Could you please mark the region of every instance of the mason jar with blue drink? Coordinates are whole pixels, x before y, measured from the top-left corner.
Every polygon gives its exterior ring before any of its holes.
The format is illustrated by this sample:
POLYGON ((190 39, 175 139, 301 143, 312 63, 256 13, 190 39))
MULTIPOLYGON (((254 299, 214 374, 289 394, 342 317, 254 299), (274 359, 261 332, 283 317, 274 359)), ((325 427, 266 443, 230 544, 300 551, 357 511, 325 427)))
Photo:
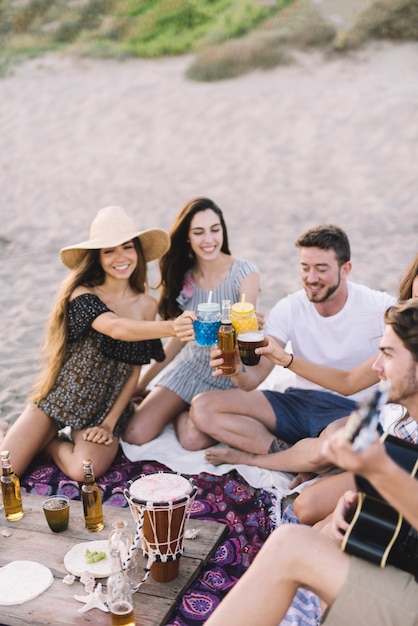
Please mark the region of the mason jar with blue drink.
POLYGON ((221 312, 219 303, 206 302, 198 305, 197 315, 197 319, 193 322, 195 334, 195 340, 199 345, 207 347, 217 344, 218 338, 218 330, 221 323, 221 312))

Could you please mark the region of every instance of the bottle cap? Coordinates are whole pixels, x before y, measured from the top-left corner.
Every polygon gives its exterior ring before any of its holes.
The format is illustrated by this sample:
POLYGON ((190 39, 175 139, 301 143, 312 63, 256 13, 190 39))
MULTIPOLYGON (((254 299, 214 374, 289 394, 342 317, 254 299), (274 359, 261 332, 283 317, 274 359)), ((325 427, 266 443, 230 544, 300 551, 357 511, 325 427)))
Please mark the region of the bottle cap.
POLYGON ((231 308, 233 314, 239 316, 243 316, 252 314, 254 311, 254 305, 248 302, 244 302, 240 302, 234 303, 231 308))
POLYGON ((127 525, 126 521, 125 521, 121 519, 116 519, 118 520, 114 521, 112 525, 116 528, 118 529, 123 528, 127 525))
POLYGON ((214 312, 218 312, 220 311, 220 307, 219 303, 211 303, 208 302, 204 303, 199 303, 197 309, 201 312, 208 312, 206 313, 214 312))

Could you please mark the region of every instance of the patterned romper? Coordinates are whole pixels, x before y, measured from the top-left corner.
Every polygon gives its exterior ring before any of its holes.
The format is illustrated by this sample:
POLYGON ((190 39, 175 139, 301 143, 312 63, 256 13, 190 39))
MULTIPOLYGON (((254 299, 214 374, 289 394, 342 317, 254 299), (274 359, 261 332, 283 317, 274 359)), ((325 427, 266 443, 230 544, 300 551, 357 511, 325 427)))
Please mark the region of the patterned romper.
MULTIPOLYGON (((128 342, 115 340, 94 330, 90 325, 101 314, 110 310, 95 294, 83 294, 73 299, 68 306, 68 340, 65 359, 61 370, 51 391, 38 405, 43 412, 56 422, 60 429, 67 425, 76 430, 101 424, 121 392, 132 371, 133 365, 147 364, 152 359, 163 361, 165 357, 160 339, 128 342)), ((129 402, 123 411, 113 431, 117 436, 121 434, 134 410, 133 402, 129 402)))
MULTIPOLYGON (((158 381, 158 385, 172 390, 189 405, 196 394, 206 391, 235 388, 232 382, 228 377, 212 377, 212 369, 209 365, 209 358, 210 348, 198 345, 194 340, 186 344, 171 362, 167 365, 158 381)), ((240 300, 239 288, 244 278, 251 273, 259 273, 255 265, 245 260, 237 259, 230 269, 223 282, 213 290, 212 301, 222 303, 222 299, 230 299, 232 304, 240 300)), ((209 291, 204 291, 198 288, 193 281, 190 271, 185 276, 183 288, 177 300, 182 310, 197 310, 197 305, 208 300, 209 291)))

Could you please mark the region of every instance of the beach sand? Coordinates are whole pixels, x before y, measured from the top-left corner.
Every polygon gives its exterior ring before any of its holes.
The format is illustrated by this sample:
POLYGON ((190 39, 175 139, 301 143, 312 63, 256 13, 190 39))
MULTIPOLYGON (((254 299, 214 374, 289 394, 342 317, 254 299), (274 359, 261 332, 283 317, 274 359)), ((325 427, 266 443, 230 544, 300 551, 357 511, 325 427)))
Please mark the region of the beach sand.
MULTIPOLYGON (((52 55, 25 63, 10 77, 0 80, 0 179, 1 201, 0 244, 0 418, 15 419, 23 408, 35 373, 43 328, 60 282, 67 272, 58 259, 59 248, 88 238, 89 225, 99 208, 116 203, 125 207, 141 228, 160 227, 168 229, 181 205, 192 196, 205 195, 215 200, 225 212, 233 255, 253 260, 262 272, 262 288, 259 307, 267 313, 277 299, 300 286, 295 238, 309 226, 332 221, 347 230, 352 246, 352 279, 396 294, 400 276, 417 250, 418 206, 418 44, 375 44, 350 57, 326 60, 317 52, 298 54, 298 64, 265 72, 255 72, 234 80, 205 84, 190 82, 183 75, 192 58, 187 57, 159 60, 99 61, 52 55)), ((157 264, 150 265, 151 283, 157 280, 157 264)))

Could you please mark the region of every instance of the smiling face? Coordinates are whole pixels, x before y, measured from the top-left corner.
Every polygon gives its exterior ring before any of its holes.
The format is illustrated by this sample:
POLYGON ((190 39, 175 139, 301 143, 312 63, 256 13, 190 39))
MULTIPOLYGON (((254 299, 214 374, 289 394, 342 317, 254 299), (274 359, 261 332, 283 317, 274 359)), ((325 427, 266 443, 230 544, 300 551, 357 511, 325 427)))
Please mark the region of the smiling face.
POLYGON ((221 250, 223 242, 223 232, 220 219, 216 213, 211 209, 206 209, 195 214, 191 221, 188 236, 192 250, 198 259, 205 260, 212 260, 218 256, 221 250))
POLYGON ((110 248, 104 248, 100 250, 100 262, 105 273, 109 276, 120 279, 121 278, 128 279, 134 271, 137 265, 138 257, 134 244, 131 240, 121 245, 110 248))
POLYGON ((418 363, 414 361, 412 354, 406 347, 390 325, 386 325, 379 347, 380 353, 373 365, 373 369, 377 372, 381 380, 387 380, 391 383, 391 387, 388 402, 403 404, 415 416, 413 407, 418 405, 418 363))
POLYGON ((337 299, 340 294, 346 287, 346 278, 351 268, 351 263, 349 262, 339 266, 334 249, 324 249, 313 247, 302 247, 300 252, 301 266, 301 276, 307 296, 311 302, 318 304, 330 301, 332 298, 337 299))

